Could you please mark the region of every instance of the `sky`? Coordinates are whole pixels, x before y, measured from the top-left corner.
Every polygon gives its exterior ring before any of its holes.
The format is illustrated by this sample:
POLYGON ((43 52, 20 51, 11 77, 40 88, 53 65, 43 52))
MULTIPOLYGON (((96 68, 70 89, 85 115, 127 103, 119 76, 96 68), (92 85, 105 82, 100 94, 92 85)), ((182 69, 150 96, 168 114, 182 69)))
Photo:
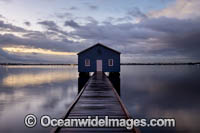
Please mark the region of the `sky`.
POLYGON ((121 52, 121 63, 132 62, 142 63, 147 62, 191 62, 200 61, 200 14, 199 10, 200 4, 200 0, 113 0, 30 0, 0 0, 0 63, 77 63, 77 53, 97 43, 101 43, 105 45, 121 52))

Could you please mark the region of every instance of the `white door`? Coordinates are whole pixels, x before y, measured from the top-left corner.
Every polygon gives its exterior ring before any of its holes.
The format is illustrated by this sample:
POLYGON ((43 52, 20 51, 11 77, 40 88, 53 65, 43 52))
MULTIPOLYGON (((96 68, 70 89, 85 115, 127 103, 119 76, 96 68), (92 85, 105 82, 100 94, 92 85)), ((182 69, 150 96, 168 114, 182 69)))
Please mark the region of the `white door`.
POLYGON ((102 60, 96 60, 96 70, 97 72, 101 72, 102 70, 102 60))

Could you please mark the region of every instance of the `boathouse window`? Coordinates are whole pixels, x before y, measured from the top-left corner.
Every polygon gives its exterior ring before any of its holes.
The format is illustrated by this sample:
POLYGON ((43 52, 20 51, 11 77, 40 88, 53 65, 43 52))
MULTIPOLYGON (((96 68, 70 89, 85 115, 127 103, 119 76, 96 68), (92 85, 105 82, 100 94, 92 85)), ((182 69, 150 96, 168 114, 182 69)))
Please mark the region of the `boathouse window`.
POLYGON ((90 59, 85 59, 85 66, 90 66, 90 59))
POLYGON ((108 65, 111 66, 113 66, 113 59, 109 59, 108 61, 108 65))

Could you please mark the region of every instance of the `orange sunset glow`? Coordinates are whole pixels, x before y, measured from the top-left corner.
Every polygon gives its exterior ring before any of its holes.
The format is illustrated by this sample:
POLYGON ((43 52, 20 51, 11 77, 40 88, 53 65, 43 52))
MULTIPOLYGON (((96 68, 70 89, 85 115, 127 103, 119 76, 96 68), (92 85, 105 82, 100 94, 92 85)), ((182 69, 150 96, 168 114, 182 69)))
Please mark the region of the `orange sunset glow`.
POLYGON ((55 51, 44 49, 38 48, 34 48, 20 47, 5 47, 1 49, 3 49, 3 50, 8 52, 15 53, 28 53, 26 54, 31 53, 45 54, 54 55, 76 55, 76 53, 74 52, 63 52, 55 51))

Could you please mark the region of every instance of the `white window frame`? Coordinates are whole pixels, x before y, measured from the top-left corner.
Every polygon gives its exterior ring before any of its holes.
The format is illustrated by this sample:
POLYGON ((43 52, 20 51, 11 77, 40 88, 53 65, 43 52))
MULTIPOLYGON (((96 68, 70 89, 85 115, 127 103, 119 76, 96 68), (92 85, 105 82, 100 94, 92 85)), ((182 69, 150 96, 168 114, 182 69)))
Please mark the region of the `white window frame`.
POLYGON ((90 59, 85 59, 85 66, 90 66, 90 59))
POLYGON ((108 66, 114 66, 114 60, 112 59, 108 59, 108 66), (111 64, 110 65, 110 63, 111 63, 111 64))

